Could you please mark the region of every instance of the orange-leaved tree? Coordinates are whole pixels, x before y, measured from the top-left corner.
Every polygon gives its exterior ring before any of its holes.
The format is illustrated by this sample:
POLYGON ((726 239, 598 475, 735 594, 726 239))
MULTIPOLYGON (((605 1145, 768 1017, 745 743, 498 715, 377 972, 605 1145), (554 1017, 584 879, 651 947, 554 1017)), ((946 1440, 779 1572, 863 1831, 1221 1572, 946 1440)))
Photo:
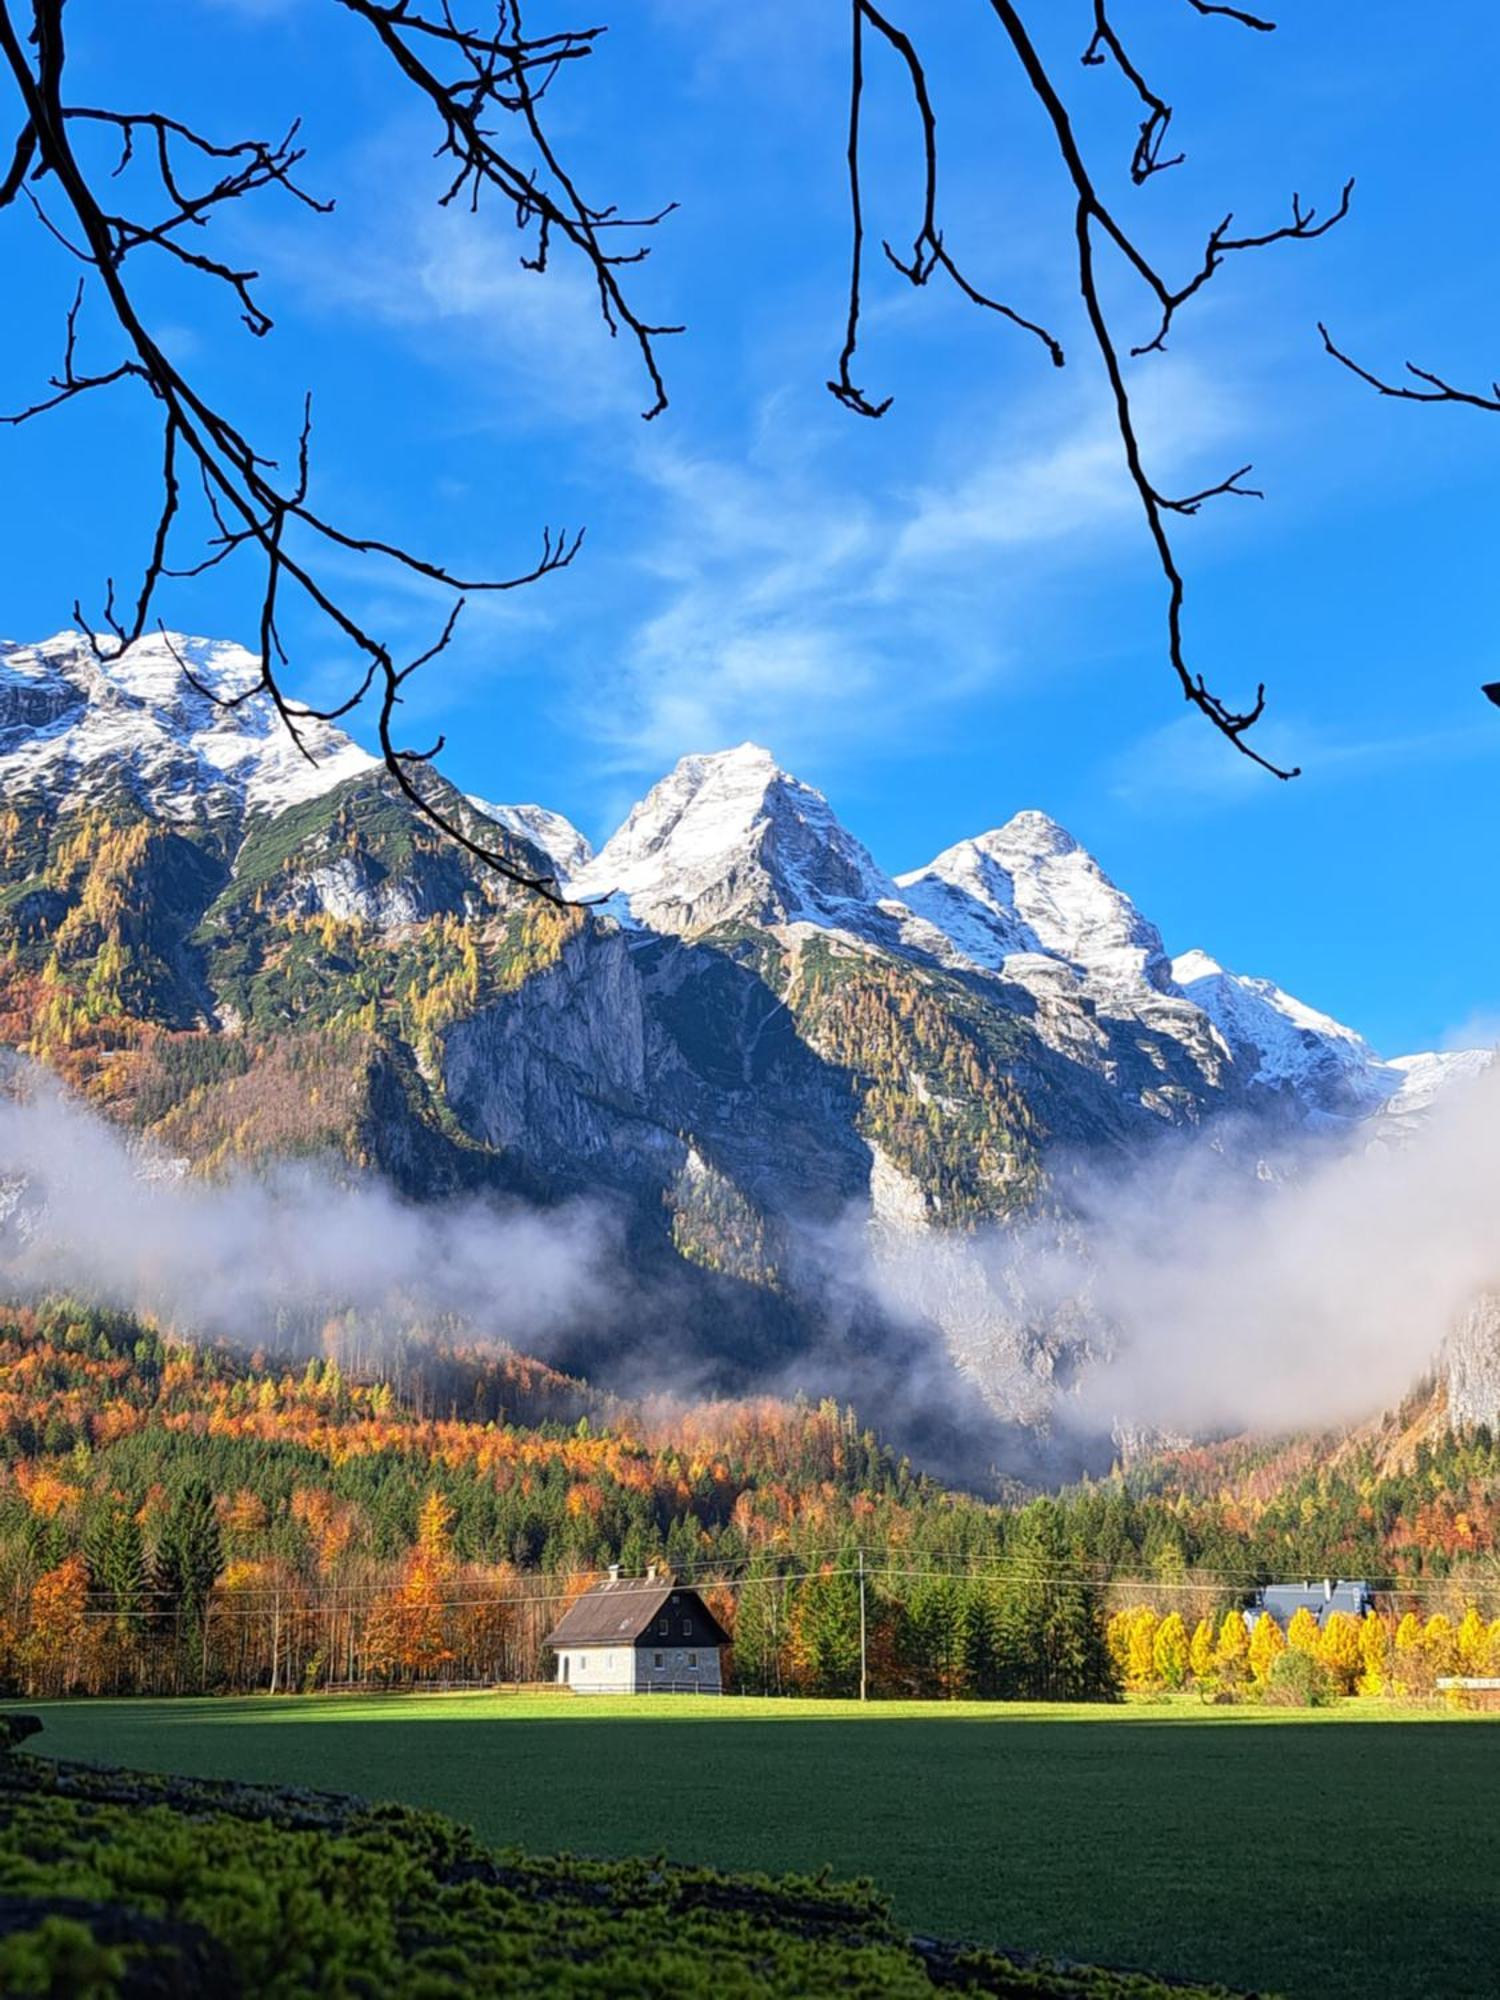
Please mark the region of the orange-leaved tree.
POLYGON ((435 1488, 431 1490, 419 1511, 416 1541, 405 1562, 395 1591, 377 1601, 366 1624, 363 1648, 368 1669, 386 1678, 411 1680, 435 1678, 454 1659, 446 1599, 454 1564, 451 1537, 452 1508, 435 1488))

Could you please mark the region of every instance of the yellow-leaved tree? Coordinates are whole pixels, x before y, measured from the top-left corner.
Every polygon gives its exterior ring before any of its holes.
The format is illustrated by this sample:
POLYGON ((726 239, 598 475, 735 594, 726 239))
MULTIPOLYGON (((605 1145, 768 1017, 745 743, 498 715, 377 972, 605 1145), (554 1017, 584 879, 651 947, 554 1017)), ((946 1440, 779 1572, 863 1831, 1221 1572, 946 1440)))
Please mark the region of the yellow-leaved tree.
POLYGON ((1455 1636, 1459 1674, 1470 1677, 1484 1677, 1488 1672, 1489 1650, 1489 1630, 1475 1606, 1470 1605, 1459 1624, 1455 1636))
POLYGON ((1219 1677, 1229 1686, 1241 1686, 1247 1678, 1249 1637, 1242 1613, 1232 1609, 1225 1616, 1220 1626, 1215 1656, 1219 1677))
POLYGON ((1132 1613, 1129 1637, 1127 1679, 1132 1686, 1142 1689, 1154 1685, 1156 1680, 1155 1640, 1158 1623, 1157 1614, 1149 1607, 1141 1607, 1132 1613))
POLYGON ((1418 1694, 1429 1691, 1430 1680, 1423 1643, 1422 1623, 1413 1612, 1408 1612, 1399 1621, 1394 1640, 1394 1670, 1396 1691, 1401 1694, 1418 1694))
POLYGON ((1109 1619, 1106 1628, 1106 1642, 1110 1657, 1121 1680, 1129 1679, 1130 1659, 1130 1638, 1133 1615, 1131 1611, 1123 1609, 1115 1612, 1109 1619))
POLYGON ((1375 1611, 1368 1611, 1360 1623, 1361 1674, 1356 1688, 1359 1694, 1378 1697, 1386 1693, 1389 1670, 1390 1636, 1386 1623, 1375 1611))
POLYGON ((1329 1615, 1320 1632, 1317 1656, 1333 1675, 1341 1693, 1347 1695, 1352 1693, 1363 1668, 1360 1622, 1344 1611, 1334 1611, 1329 1615))
POLYGON ((1174 1610, 1159 1624, 1154 1637, 1153 1649, 1156 1677, 1170 1689, 1179 1689, 1186 1684, 1189 1661, 1189 1639, 1182 1616, 1174 1610))
POLYGON ((1189 1665, 1193 1679, 1201 1685, 1209 1683, 1214 1677, 1216 1664, 1216 1638, 1214 1626, 1209 1617, 1199 1619, 1192 1635, 1189 1650, 1189 1665))
POLYGON ((1289 1648, 1317 1657, 1319 1652, 1320 1630, 1316 1619, 1306 1606, 1301 1606, 1294 1614, 1288 1626, 1285 1638, 1289 1648))
POLYGON ((1268 1681, 1277 1659, 1287 1648, 1287 1643, 1276 1620, 1266 1612, 1257 1618, 1250 1636, 1248 1654, 1250 1667, 1257 1685, 1264 1686, 1268 1681))
POLYGON ((1435 1613, 1428 1619, 1422 1633, 1422 1646, 1431 1678, 1453 1675, 1457 1671, 1458 1658, 1456 1636, 1451 1620, 1443 1613, 1435 1613))

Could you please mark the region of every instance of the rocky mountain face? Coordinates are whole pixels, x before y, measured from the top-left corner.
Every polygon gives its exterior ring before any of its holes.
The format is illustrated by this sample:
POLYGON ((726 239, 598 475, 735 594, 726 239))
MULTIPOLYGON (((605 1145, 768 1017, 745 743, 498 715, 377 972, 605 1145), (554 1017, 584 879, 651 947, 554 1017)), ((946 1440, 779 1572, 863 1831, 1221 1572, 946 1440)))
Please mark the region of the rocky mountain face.
POLYGON ((926 1260, 938 1281, 912 1286, 912 1245, 959 1246, 973 1229, 1044 1217, 1067 1239, 1070 1175, 1186 1132, 1405 1121, 1488 1054, 1382 1061, 1352 1032, 1262 981, 1233 975, 1197 951, 1171 960, 1157 930, 1060 826, 1029 810, 893 879, 838 822, 827 801, 754 746, 681 760, 600 851, 548 809, 448 798, 531 872, 554 874, 581 907, 561 912, 485 872, 416 818, 381 769, 336 729, 315 728, 306 761, 258 694, 255 662, 237 648, 189 638, 151 639, 108 666, 70 633, 36 646, 0 647, 0 1042, 51 1065, 106 1113, 205 1173, 293 1154, 387 1176, 412 1199, 476 1190, 546 1203, 584 1194, 614 1214, 627 1260, 617 1307, 549 1358, 601 1378, 735 1388, 770 1379, 848 1395, 934 1451, 995 1452, 996 1420, 1044 1437, 1065 1421, 1067 1385, 1108 1340, 1075 1309, 1040 1315, 979 1285, 961 1256, 926 1260))

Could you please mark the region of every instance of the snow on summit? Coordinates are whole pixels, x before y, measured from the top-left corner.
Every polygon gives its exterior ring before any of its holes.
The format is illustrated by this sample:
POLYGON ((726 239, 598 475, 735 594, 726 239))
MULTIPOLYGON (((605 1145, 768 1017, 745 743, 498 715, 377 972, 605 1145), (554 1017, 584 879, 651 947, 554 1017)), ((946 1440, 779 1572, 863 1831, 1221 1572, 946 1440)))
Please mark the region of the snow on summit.
POLYGON ((1316 1114, 1337 1117, 1363 1116, 1379 1110, 1398 1120, 1423 1115, 1446 1087, 1474 1079, 1490 1066, 1494 1053, 1483 1050, 1382 1059, 1356 1032, 1263 979, 1232 973, 1207 954, 1195 949, 1174 960, 1172 970, 1179 988, 1212 1019, 1228 1044, 1255 1063, 1254 1080, 1267 1089, 1285 1094, 1316 1114))
POLYGON ((255 695, 229 710, 194 688, 181 668, 184 661, 204 687, 229 698, 254 686, 260 671, 255 657, 232 643, 152 633, 116 659, 98 660, 84 635, 69 631, 36 645, 0 644, 0 782, 8 798, 43 791, 54 804, 86 805, 124 787, 164 818, 186 821, 214 809, 271 814, 324 792, 375 763, 348 736, 327 724, 308 722, 302 732, 313 763, 301 754, 269 698, 255 695))
MULTIPOLYGON (((617 899, 615 910, 643 928, 691 937, 720 924, 819 927, 874 951, 1006 985, 1043 1040, 1081 1066, 1107 1073, 1147 1035, 1165 1060, 1316 1121, 1381 1116, 1392 1129, 1420 1119, 1441 1091, 1476 1075, 1494 1059, 1490 1050, 1384 1060, 1353 1031, 1265 980, 1238 975, 1198 950, 1169 962, 1159 932, 1068 831, 1041 811, 1025 810, 893 880, 840 822, 823 794, 781 768, 767 749, 749 742, 727 751, 686 756, 645 795, 597 856, 570 821, 540 805, 471 804, 545 853, 572 899, 617 899)), ((312 762, 300 753, 268 696, 255 692, 259 661, 230 642, 152 634, 117 659, 98 660, 84 634, 69 631, 32 646, 0 642, 0 794, 8 804, 42 798, 53 811, 129 797, 154 816, 179 823, 271 817, 379 766, 347 736, 327 723, 302 725, 312 762), (249 696, 229 709, 211 697, 249 696)))
POLYGON ((1013 953, 1039 953, 1065 960, 1096 980, 1129 986, 1143 981, 1157 990, 1166 985, 1166 954, 1160 935, 1069 833, 1041 811, 1021 811, 1002 826, 950 847, 921 869, 895 878, 908 904, 944 932, 974 963, 997 971, 1013 953))
POLYGON ((767 750, 748 742, 724 753, 686 756, 650 791, 571 887, 582 898, 619 893, 636 921, 681 934, 735 918, 764 923, 807 921, 861 929, 876 905, 895 896, 895 888, 858 841, 842 827, 822 794, 779 768, 767 750))
POLYGON ((570 888, 574 878, 594 856, 588 839, 563 815, 534 804, 508 805, 494 803, 470 793, 467 801, 486 818, 527 841, 542 853, 555 869, 558 884, 570 888))

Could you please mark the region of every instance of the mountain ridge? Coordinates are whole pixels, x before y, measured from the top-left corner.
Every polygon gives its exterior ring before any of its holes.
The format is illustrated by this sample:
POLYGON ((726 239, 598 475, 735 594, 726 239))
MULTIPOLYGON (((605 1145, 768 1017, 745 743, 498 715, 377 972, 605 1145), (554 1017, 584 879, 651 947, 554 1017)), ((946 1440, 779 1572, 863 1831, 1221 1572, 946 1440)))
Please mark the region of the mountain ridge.
POLYGON ((1068 1385, 1107 1351, 1107 1335, 1077 1314, 1039 1314, 947 1279, 935 1306, 887 1281, 901 1244, 1041 1217, 1067 1237, 1077 1162, 1128 1162, 1173 1133, 1371 1128, 1419 1121, 1443 1086, 1486 1065, 1488 1052, 1381 1060, 1349 1029, 1196 953, 1171 961, 1159 932, 1063 827, 1029 809, 899 877, 886 874, 817 793, 757 745, 681 759, 596 853, 560 814, 462 797, 431 776, 454 813, 489 823, 532 872, 553 872, 577 907, 557 910, 484 870, 415 815, 383 769, 339 731, 319 725, 317 765, 298 758, 264 696, 224 709, 184 683, 181 658, 233 699, 254 687, 254 658, 215 641, 162 636, 112 667, 67 635, 0 655, 0 1041, 51 1065, 105 1113, 204 1174, 292 1153, 384 1175, 413 1200, 475 1191, 548 1203, 587 1195, 615 1212, 631 1271, 618 1302, 547 1359, 610 1383, 635 1367, 651 1324, 673 1327, 672 1360, 717 1387, 774 1379, 906 1412, 914 1435, 960 1454, 1034 1447, 1067 1455, 1068 1385), (932 1339, 954 1372, 927 1409, 910 1405, 932 1339))

